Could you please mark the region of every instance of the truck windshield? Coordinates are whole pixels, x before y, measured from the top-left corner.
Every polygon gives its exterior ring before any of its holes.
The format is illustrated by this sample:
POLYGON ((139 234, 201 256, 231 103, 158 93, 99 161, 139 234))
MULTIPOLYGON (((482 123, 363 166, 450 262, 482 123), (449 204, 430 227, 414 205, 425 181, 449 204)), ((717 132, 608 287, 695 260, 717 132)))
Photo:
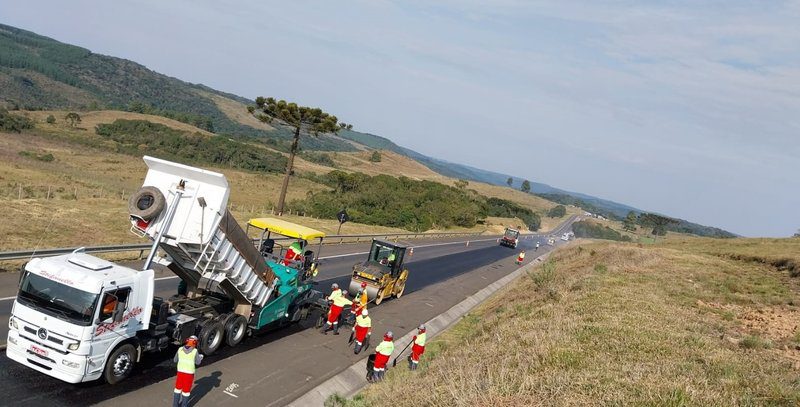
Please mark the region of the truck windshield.
POLYGON ((518 238, 519 234, 519 232, 515 230, 507 229, 505 232, 505 237, 506 237, 510 239, 514 239, 518 238))
POLYGON ((85 326, 91 325, 92 319, 99 294, 86 292, 32 273, 27 272, 20 285, 20 289, 17 299, 24 304, 54 316, 59 316, 71 322, 85 326))

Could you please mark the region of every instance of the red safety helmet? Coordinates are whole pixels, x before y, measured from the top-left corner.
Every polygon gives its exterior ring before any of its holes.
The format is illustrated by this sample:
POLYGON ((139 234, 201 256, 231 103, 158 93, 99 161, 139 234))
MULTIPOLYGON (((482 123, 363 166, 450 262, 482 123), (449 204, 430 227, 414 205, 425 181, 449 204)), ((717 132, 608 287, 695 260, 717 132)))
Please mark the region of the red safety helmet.
POLYGON ((367 287, 367 283, 366 282, 362 282, 361 284, 361 288, 364 289, 367 287))
POLYGON ((386 341, 392 341, 393 339, 393 334, 391 331, 387 331, 385 334, 383 339, 386 341))
POLYGON ((198 338, 196 336, 192 335, 185 340, 185 346, 192 347, 196 347, 198 342, 198 338))

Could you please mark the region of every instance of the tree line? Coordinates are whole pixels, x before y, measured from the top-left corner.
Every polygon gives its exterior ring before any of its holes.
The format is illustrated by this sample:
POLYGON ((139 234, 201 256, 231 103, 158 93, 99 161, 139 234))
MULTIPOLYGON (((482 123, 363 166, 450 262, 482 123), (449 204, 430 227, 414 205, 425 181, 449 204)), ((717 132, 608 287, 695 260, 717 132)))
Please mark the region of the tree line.
POLYGON ((95 133, 115 142, 117 152, 135 155, 146 153, 169 159, 177 159, 201 163, 209 163, 258 172, 281 172, 285 169, 287 161, 283 155, 249 144, 230 139, 223 136, 207 136, 197 133, 190 133, 174 129, 164 125, 143 120, 132 120, 118 119, 112 123, 96 125, 95 133))
POLYGON ((497 198, 487 198, 471 190, 446 185, 431 181, 419 181, 404 177, 397 178, 389 175, 370 176, 362 173, 349 173, 337 170, 322 176, 317 176, 314 180, 329 186, 331 190, 313 193, 303 200, 297 200, 290 203, 290 208, 313 216, 334 219, 340 210, 346 209, 353 222, 402 228, 414 231, 423 231, 435 228, 464 227, 473 227, 488 216, 518 217, 527 223, 532 230, 538 229, 540 222, 538 214, 515 203, 497 198))

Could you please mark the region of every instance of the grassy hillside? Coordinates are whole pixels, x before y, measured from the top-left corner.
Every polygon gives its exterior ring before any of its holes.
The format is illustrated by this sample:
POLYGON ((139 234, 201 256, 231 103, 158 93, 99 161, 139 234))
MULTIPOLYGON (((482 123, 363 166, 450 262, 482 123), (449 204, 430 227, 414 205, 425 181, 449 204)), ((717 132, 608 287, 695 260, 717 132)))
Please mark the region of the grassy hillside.
POLYGON ((800 239, 766 240, 732 240, 691 239, 687 241, 640 247, 634 244, 579 242, 553 255, 551 259, 493 297, 428 345, 419 370, 412 373, 402 366, 389 371, 387 382, 371 386, 351 401, 332 398, 329 405, 368 406, 391 400, 394 406, 442 405, 641 405, 664 406, 703 405, 734 406, 761 405, 797 405, 800 401, 797 373, 800 368, 800 311, 797 304, 798 280, 772 265, 732 258, 765 251, 777 257, 800 252, 800 239))

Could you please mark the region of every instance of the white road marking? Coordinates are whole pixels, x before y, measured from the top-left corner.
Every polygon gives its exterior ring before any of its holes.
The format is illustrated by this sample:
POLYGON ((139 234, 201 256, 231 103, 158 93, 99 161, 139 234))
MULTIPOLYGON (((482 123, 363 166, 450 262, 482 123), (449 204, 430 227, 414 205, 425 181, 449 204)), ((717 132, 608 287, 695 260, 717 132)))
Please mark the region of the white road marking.
POLYGON ((229 395, 235 398, 238 398, 238 396, 236 395, 223 390, 224 393, 229 395))

